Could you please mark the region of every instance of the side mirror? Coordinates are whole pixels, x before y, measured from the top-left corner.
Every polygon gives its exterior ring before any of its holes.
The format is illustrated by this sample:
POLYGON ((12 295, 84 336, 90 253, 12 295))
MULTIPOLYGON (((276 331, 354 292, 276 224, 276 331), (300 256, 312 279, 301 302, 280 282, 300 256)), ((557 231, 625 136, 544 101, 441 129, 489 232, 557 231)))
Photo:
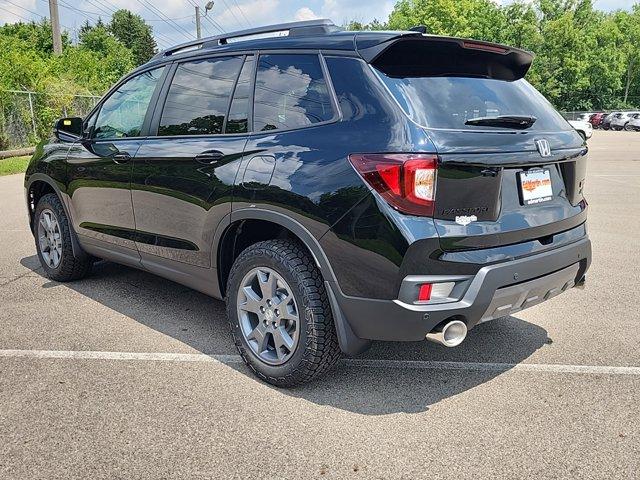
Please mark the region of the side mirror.
POLYGON ((54 133, 57 138, 62 141, 75 141, 82 137, 83 133, 83 119, 78 117, 73 117, 69 118, 62 118, 57 120, 54 127, 54 133))

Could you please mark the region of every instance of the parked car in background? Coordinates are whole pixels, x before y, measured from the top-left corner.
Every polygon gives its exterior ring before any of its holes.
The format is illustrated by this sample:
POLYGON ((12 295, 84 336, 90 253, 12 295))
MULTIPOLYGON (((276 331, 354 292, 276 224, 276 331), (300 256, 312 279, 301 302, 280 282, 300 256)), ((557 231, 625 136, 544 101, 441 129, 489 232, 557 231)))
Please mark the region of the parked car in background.
POLYGON ((603 118, 601 125, 602 130, 609 130, 611 127, 611 123, 613 119, 619 112, 611 112, 603 118))
POLYGON ((612 118, 611 125, 611 129, 618 131, 622 130, 627 128, 627 126, 631 119, 634 115, 640 112, 619 112, 612 118))
POLYGON ((594 113, 586 112, 584 113, 578 114, 575 119, 577 121, 589 121, 589 119, 593 114, 594 113))
POLYGON ((604 118, 607 114, 602 112, 601 112, 593 114, 590 118, 589 121, 594 129, 597 129, 601 127, 601 124, 604 118))
POLYGON ((631 130, 640 131, 640 113, 637 113, 633 115, 633 116, 630 120, 627 126, 627 130, 631 130))
POLYGON ((585 140, 591 138, 593 133, 592 125, 588 121, 576 120, 569 120, 568 122, 581 136, 585 140))

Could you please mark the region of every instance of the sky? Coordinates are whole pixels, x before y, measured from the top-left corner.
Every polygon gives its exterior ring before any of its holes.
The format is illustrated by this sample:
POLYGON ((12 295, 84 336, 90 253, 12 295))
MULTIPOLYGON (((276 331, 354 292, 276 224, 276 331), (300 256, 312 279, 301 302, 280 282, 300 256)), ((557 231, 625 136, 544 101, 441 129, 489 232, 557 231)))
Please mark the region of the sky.
MULTIPOLYGON (((337 24, 344 24, 351 20, 368 22, 374 19, 386 20, 396 1, 387 0, 215 0, 214 5, 202 22, 203 36, 219 34, 220 30, 229 31, 277 23, 318 18, 330 18, 337 24)), ((78 28, 87 19, 93 24, 99 16, 106 22, 117 8, 126 8, 141 15, 153 28, 156 41, 161 49, 195 38, 194 5, 199 5, 203 14, 206 0, 58 0, 60 19, 63 29, 68 30, 73 39, 78 28)), ((0 0, 0 24, 36 20, 49 16, 48 0, 0 0)), ((629 9, 638 0, 595 0, 595 6, 602 10, 629 9)), ((495 0, 505 4, 511 0, 495 0)))

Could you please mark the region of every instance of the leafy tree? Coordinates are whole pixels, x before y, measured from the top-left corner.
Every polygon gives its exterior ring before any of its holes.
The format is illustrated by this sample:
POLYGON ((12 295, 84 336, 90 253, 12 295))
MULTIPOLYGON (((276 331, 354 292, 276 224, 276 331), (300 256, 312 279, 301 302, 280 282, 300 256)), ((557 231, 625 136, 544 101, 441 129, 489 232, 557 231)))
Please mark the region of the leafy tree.
MULTIPOLYGON (((51 30, 51 24, 48 19, 44 18, 38 23, 35 22, 25 23, 6 24, 0 27, 0 34, 6 35, 24 40, 34 49, 42 55, 50 55, 53 49, 53 42, 51 30)), ((64 31, 61 36, 63 49, 68 47, 70 44, 68 33, 64 31)))
POLYGON ((119 41, 133 52, 134 58, 137 65, 140 65, 148 61, 155 53, 157 49, 157 45, 152 34, 152 28, 144 22, 142 17, 127 10, 122 9, 115 12, 108 27, 111 32, 119 41))
POLYGON ((389 28, 394 29, 408 29, 417 25, 425 25, 430 33, 441 35, 450 35, 473 38, 484 40, 494 40, 499 37, 506 24, 506 19, 499 5, 491 0, 400 0, 396 4, 389 18, 389 28))
POLYGON ((624 96, 623 103, 627 103, 630 91, 635 86, 636 91, 640 90, 638 87, 640 70, 640 3, 633 6, 632 13, 622 11, 616 12, 613 19, 622 34, 623 43, 619 46, 624 56, 625 71, 624 78, 624 96))

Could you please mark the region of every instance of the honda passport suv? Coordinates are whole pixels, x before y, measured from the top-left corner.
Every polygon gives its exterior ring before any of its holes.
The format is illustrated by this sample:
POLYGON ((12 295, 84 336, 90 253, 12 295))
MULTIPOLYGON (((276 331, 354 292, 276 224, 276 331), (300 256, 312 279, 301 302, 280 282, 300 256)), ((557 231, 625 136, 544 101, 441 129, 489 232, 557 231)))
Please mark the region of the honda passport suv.
POLYGON ((524 78, 534 57, 523 50, 479 41, 428 35, 415 31, 387 32, 343 32, 326 19, 242 31, 192 42, 165 50, 118 82, 85 118, 61 118, 56 124, 52 141, 39 145, 25 176, 26 201, 38 256, 46 275, 56 281, 74 281, 86 276, 98 258, 148 271, 226 301, 230 329, 241 356, 258 377, 280 387, 307 382, 328 370, 342 354, 358 355, 374 341, 433 341, 450 347, 460 344, 475 325, 531 307, 583 282, 592 255, 586 228, 587 204, 583 195, 588 150, 582 138, 524 78))

